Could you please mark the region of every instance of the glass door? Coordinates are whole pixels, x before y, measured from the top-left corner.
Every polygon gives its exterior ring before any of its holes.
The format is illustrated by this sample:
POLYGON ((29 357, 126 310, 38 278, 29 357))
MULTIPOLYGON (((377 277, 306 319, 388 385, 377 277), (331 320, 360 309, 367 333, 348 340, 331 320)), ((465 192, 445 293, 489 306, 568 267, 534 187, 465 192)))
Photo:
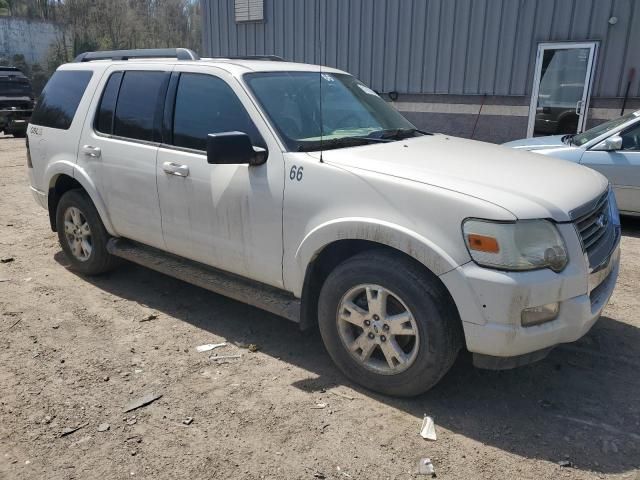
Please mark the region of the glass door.
POLYGON ((597 42, 567 43, 543 43, 538 46, 531 103, 529 112, 527 136, 566 134, 573 134, 582 132, 585 126, 597 49, 597 42))

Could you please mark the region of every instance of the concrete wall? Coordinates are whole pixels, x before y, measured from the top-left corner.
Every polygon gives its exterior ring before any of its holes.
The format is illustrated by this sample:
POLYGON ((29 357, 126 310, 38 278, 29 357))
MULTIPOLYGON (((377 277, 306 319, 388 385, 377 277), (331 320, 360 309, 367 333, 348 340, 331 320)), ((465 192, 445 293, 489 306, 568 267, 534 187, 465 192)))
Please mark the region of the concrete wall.
POLYGON ((30 64, 37 63, 46 64, 50 46, 55 40, 60 31, 59 27, 53 23, 14 17, 0 17, 0 56, 9 59, 18 54, 24 55, 26 62, 30 64))

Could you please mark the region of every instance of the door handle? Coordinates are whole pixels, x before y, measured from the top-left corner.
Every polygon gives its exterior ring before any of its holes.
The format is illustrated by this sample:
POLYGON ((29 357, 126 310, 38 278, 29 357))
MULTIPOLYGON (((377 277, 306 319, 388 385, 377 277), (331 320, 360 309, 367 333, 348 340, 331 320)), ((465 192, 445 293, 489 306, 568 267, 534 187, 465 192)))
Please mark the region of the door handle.
POLYGON ((579 100, 576 104, 576 108, 575 113, 580 116, 582 113, 583 104, 584 104, 583 100, 579 100))
POLYGON ((94 158, 99 158, 101 155, 101 150, 99 147, 95 147, 90 145, 84 145, 82 148, 83 153, 88 156, 94 158))
POLYGON ((164 172, 168 174, 183 177, 187 177, 189 174, 189 169, 187 165, 183 165, 172 162, 164 162, 162 166, 164 172))

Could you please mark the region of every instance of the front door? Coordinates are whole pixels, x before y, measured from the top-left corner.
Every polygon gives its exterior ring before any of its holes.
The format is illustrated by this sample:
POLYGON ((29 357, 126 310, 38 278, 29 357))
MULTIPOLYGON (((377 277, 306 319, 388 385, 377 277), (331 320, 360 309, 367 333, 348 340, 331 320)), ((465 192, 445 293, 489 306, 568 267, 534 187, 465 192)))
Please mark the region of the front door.
POLYGON ((260 132, 252 119, 259 116, 235 79, 220 71, 218 75, 203 73, 201 68, 180 65, 172 75, 165 109, 164 142, 159 148, 157 162, 157 181, 162 219, 162 229, 167 251, 249 278, 278 287, 282 287, 282 208, 284 173, 284 161, 280 149, 266 129, 260 132), (240 131, 248 134, 256 146, 266 147, 269 151, 267 163, 258 166, 221 164, 208 164, 206 152, 207 134, 240 131))
POLYGON ((597 42, 576 43, 567 42, 565 43, 543 43, 538 46, 531 102, 529 112, 527 136, 566 134, 581 133, 585 127, 597 50, 597 42))

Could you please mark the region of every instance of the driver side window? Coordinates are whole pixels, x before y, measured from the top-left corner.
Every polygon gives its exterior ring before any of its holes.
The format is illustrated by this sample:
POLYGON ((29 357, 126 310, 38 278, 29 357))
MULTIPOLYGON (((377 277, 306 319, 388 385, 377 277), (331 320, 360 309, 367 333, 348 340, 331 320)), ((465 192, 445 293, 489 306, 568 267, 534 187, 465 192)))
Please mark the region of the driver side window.
POLYGON ((627 130, 621 134, 622 140, 622 150, 627 151, 640 151, 640 123, 627 130))
POLYGON ((248 134, 254 146, 263 146, 264 142, 241 102, 231 88, 221 79, 210 75, 194 73, 181 73, 177 89, 173 123, 173 144, 176 146, 205 151, 207 134, 237 131, 248 134))

